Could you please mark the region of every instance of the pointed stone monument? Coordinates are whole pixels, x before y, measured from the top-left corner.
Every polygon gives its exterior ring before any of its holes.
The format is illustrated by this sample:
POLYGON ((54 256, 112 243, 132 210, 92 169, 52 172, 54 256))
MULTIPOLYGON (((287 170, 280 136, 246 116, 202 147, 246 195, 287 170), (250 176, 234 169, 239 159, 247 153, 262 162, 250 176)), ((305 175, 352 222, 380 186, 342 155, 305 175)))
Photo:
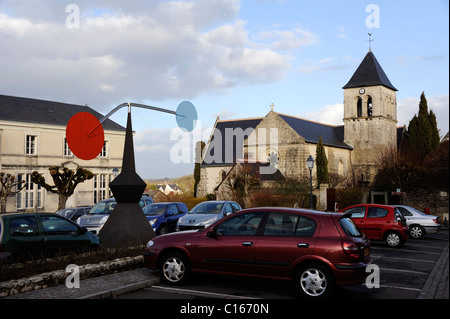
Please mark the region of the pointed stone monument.
POLYGON ((108 246, 145 244, 151 239, 155 237, 154 232, 143 212, 139 202, 146 186, 146 184, 136 172, 135 167, 134 151, 131 118, 131 107, 129 107, 127 122, 122 168, 121 172, 109 185, 118 204, 99 233, 102 245, 108 246))

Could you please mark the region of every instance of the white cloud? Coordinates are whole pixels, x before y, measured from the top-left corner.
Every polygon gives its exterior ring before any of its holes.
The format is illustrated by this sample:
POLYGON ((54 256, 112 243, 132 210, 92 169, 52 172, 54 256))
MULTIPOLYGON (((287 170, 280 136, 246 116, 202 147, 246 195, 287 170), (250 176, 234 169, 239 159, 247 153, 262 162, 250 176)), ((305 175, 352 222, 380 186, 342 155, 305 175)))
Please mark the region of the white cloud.
POLYGON ((245 21, 239 20, 240 0, 209 0, 156 2, 101 0, 95 2, 80 0, 76 2, 80 9, 80 28, 67 28, 65 22, 67 17, 66 6, 55 0, 36 1, 30 0, 27 5, 11 0, 2 0, 0 7, 0 40, 2 47, 0 54, 0 67, 2 74, 0 85, 3 94, 35 97, 107 108, 131 96, 137 101, 148 100, 158 101, 168 99, 191 99, 203 93, 225 92, 231 87, 278 81, 292 68, 292 57, 286 51, 297 47, 314 44, 317 39, 311 32, 298 28, 258 34, 259 41, 251 40, 245 21))
POLYGON ((316 111, 302 114, 301 117, 307 119, 317 122, 325 124, 334 125, 343 125, 343 104, 339 104, 328 105, 316 111))

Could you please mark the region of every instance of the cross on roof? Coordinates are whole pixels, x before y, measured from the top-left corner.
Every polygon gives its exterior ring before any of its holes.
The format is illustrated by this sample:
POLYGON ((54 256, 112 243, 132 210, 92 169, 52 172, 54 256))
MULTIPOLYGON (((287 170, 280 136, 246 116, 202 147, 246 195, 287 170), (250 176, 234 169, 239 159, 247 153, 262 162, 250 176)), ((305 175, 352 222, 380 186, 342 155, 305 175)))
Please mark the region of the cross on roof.
POLYGON ((368 33, 369 37, 369 40, 366 42, 369 42, 369 51, 371 51, 371 43, 375 40, 371 38, 372 34, 373 33, 368 33))

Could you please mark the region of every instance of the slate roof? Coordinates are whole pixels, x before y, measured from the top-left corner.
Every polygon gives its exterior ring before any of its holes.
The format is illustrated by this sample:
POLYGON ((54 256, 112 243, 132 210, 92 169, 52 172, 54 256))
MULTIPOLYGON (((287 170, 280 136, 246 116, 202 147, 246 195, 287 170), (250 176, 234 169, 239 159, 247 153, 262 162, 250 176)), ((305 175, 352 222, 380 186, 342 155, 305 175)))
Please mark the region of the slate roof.
POLYGON ((221 166, 234 164, 238 160, 244 158, 237 152, 242 152, 242 148, 237 149, 235 137, 233 140, 232 148, 232 153, 225 154, 230 148, 230 144, 226 150, 226 138, 225 133, 227 128, 233 130, 241 128, 245 133, 247 129, 249 134, 261 122, 262 118, 251 118, 249 119, 230 120, 222 121, 217 121, 215 128, 216 130, 212 136, 210 141, 207 146, 208 148, 203 160, 202 166, 221 166), (216 162, 214 155, 217 150, 216 147, 220 146, 221 157, 219 162, 216 162), (221 141, 216 141, 219 137, 221 141))
POLYGON ((302 137, 305 138, 306 143, 311 143, 318 144, 320 135, 322 138, 322 143, 327 146, 348 149, 353 149, 352 147, 344 142, 344 126, 333 126, 310 121, 296 117, 291 116, 282 114, 278 114, 288 125, 302 137))
MULTIPOLYGON (((88 106, 77 105, 36 99, 3 95, 0 95, 0 120, 11 121, 57 125, 66 126, 71 117, 78 112, 88 112, 100 119, 104 116, 88 106)), ((102 123, 104 130, 125 131, 124 127, 109 119, 108 119, 102 123)))
POLYGON ((350 88, 363 87, 381 85, 396 91, 398 90, 393 86, 374 55, 371 51, 369 51, 353 75, 350 80, 342 89, 350 88))
MULTIPOLYGON (((243 160, 243 154, 238 153, 242 151, 242 147, 237 148, 236 139, 233 139, 232 154, 229 153, 230 148, 229 144, 227 149, 225 133, 227 128, 233 130, 240 127, 244 132, 248 129, 249 134, 256 128, 263 118, 251 118, 247 119, 219 121, 215 125, 216 130, 207 146, 208 147, 202 163, 202 167, 219 166, 230 166, 239 160, 243 160), (221 151, 220 162, 214 162, 214 151, 221 151), (221 142, 214 142, 216 138, 221 138, 221 142), (221 149, 216 150, 217 146, 221 149), (228 153, 226 158, 227 150, 228 153)), ((344 126, 333 126, 319 123, 283 114, 277 113, 295 132, 305 139, 306 143, 312 143, 317 144, 321 135, 323 144, 327 146, 342 148, 352 150, 353 148, 344 142, 344 126)))

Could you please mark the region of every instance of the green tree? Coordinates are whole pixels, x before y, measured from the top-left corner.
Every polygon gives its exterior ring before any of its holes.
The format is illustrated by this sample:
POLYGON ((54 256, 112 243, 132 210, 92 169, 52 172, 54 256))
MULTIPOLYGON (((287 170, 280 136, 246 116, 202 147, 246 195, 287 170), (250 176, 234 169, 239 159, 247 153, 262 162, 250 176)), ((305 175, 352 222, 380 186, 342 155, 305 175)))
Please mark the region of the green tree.
POLYGON ((321 136, 319 136, 319 143, 317 144, 316 151, 316 164, 317 182, 319 186, 320 184, 321 183, 328 183, 329 179, 328 170, 328 162, 322 140, 321 136))
POLYGON ((83 168, 79 167, 74 171, 62 165, 60 166, 53 166, 49 168, 50 174, 52 178, 55 185, 52 186, 46 183, 45 178, 40 174, 36 171, 33 172, 31 178, 32 182, 42 186, 48 191, 54 193, 58 194, 59 198, 58 205, 58 209, 64 209, 68 198, 73 195, 74 191, 78 184, 93 178, 94 174, 90 171, 83 168))
POLYGON ((418 153, 423 161, 424 157, 438 146, 440 141, 437 125, 436 117, 433 111, 428 112, 428 104, 424 92, 422 92, 419 105, 419 111, 417 115, 414 115, 413 119, 409 123, 408 128, 405 134, 406 142, 413 152, 418 153))
POLYGON ((197 188, 200 181, 200 169, 202 158, 202 156, 203 150, 205 146, 205 142, 201 141, 196 142, 195 154, 195 158, 194 175, 194 197, 197 197, 197 188))

